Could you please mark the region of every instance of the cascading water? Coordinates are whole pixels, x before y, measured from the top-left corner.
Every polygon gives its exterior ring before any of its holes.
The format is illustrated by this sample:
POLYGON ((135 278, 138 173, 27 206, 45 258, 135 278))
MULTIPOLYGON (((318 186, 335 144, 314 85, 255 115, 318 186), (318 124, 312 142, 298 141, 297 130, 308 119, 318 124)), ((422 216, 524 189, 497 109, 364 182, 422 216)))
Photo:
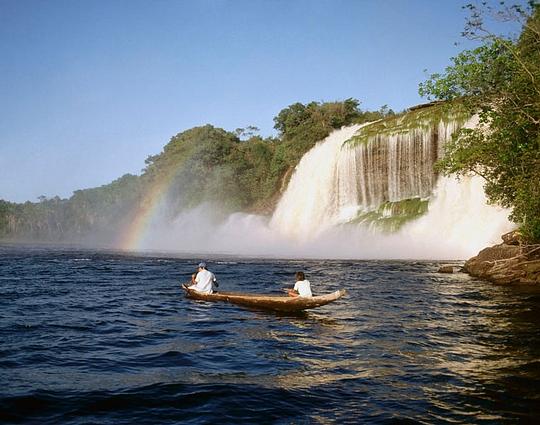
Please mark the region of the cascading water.
MULTIPOLYGON (((325 139, 304 155, 290 181, 287 189, 280 201, 270 223, 271 228, 286 236, 300 238, 313 236, 325 230, 335 224, 335 215, 338 211, 335 206, 339 196, 335 189, 339 181, 336 165, 339 161, 341 147, 344 141, 350 139, 361 126, 355 125, 335 131, 325 139)), ((355 176, 349 176, 351 179, 341 180, 346 184, 355 176)), ((344 193, 347 189, 343 188, 344 193)))
MULTIPOLYGON (((441 153, 444 145, 464 122, 457 120, 439 121, 434 123, 418 122, 415 127, 386 134, 379 132, 369 135, 370 125, 362 129, 358 126, 347 127, 335 132, 305 155, 298 165, 287 189, 280 201, 270 223, 271 229, 300 241, 310 241, 335 226, 356 221, 360 223, 368 219, 392 222, 392 206, 412 200, 424 201, 431 200, 426 216, 417 223, 404 226, 394 236, 434 239, 443 237, 462 255, 467 255, 487 244, 496 242, 502 233, 512 228, 507 211, 487 205, 480 178, 464 178, 459 182, 454 178, 438 179, 433 167, 441 153)), ((472 120, 464 125, 475 125, 472 120)))
POLYGON ((345 194, 340 192, 340 196, 350 199, 351 195, 356 195, 356 203, 364 210, 370 210, 380 205, 384 202, 393 202, 416 197, 424 198, 429 197, 436 181, 436 177, 433 167, 441 147, 458 128, 458 122, 452 121, 447 123, 441 122, 435 126, 426 126, 422 128, 414 128, 409 131, 386 135, 380 134, 369 137, 359 142, 347 141, 343 144, 340 153, 340 160, 337 165, 338 171, 346 180, 355 175, 356 188, 344 186, 346 190, 353 192, 345 194))
POLYGON ((279 232, 301 239, 309 239, 330 227, 353 220, 360 214, 375 210, 386 202, 396 202, 413 198, 429 198, 437 178, 433 168, 440 148, 457 128, 459 123, 452 121, 448 123, 442 122, 435 126, 424 126, 407 131, 389 135, 377 134, 364 138, 352 137, 360 130, 361 126, 347 127, 333 133, 304 156, 298 165, 286 191, 281 199, 271 220, 271 226, 279 232))

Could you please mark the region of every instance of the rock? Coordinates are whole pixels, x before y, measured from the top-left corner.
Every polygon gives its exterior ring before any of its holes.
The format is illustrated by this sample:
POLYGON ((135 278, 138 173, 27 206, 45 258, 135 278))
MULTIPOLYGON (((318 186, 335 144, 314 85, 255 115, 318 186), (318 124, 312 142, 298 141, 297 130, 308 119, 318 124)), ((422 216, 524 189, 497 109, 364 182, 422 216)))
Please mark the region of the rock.
POLYGON ((494 261, 511 258, 515 257, 521 253, 521 249, 517 246, 504 244, 501 244, 486 248, 480 251, 478 255, 467 262, 466 265, 472 260, 484 262, 485 261, 494 261))
POLYGON ((514 230, 502 235, 501 238, 506 245, 520 245, 522 241, 522 237, 520 232, 516 230, 514 230))
POLYGON ((511 232, 502 236, 503 240, 509 241, 511 243, 504 243, 483 249, 478 255, 468 260, 464 266, 464 270, 471 275, 477 277, 501 284, 521 283, 525 284, 540 283, 540 245, 521 245, 518 232, 511 232))
POLYGON ((483 249, 478 255, 468 260, 464 266, 464 270, 471 275, 477 277, 489 280, 498 283, 510 283, 518 280, 522 277, 523 273, 513 269, 513 267, 520 261, 516 257, 520 255, 521 251, 519 246, 503 244, 493 246, 483 249))
POLYGON ((452 274, 454 271, 454 267, 450 265, 442 265, 444 266, 440 266, 438 270, 439 273, 447 273, 452 274))

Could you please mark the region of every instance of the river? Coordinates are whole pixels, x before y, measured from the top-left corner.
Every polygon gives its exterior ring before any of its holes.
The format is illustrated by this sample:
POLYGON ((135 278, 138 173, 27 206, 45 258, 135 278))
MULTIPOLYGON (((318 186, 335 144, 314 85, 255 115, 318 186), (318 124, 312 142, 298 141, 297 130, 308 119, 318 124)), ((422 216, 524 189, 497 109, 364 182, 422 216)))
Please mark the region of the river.
POLYGON ((72 424, 219 423, 279 424, 376 423, 512 423, 535 420, 540 412, 540 292, 536 288, 495 286, 460 273, 448 275, 436 273, 440 263, 421 261, 300 260, 193 256, 148 252, 139 254, 41 246, 0 245, 0 423, 72 424), (291 315, 252 310, 224 303, 208 303, 186 299, 179 288, 203 258, 217 276, 222 290, 277 294, 294 283, 294 272, 304 270, 316 295, 344 288, 349 292, 344 299, 303 314, 291 315))

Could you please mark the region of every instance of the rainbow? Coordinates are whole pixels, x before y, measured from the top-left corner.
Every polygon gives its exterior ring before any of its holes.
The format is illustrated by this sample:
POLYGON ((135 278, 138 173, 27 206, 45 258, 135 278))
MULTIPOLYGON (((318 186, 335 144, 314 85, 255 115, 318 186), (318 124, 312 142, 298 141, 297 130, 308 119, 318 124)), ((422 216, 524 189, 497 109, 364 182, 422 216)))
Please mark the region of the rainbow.
POLYGON ((169 191, 176 174, 175 172, 171 172, 153 182, 139 206, 137 211, 130 223, 121 233, 117 243, 115 245, 122 250, 136 250, 141 249, 141 244, 151 223, 157 212, 160 205, 169 191))

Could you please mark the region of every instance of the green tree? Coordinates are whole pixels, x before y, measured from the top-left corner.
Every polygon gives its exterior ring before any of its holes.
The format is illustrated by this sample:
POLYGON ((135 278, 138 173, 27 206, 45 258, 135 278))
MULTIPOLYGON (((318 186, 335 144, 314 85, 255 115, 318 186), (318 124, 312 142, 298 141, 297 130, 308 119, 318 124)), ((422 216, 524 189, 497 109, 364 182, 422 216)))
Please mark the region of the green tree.
POLYGON ((466 6, 471 11, 464 35, 481 41, 481 47, 460 53, 443 74, 434 74, 418 88, 421 95, 441 100, 459 99, 471 113, 479 115, 479 124, 475 129, 462 129, 446 147, 445 155, 438 167, 447 173, 474 173, 486 178, 485 191, 489 200, 511 209, 511 219, 520 224, 521 232, 532 241, 540 241, 540 9, 537 3, 531 1, 526 9, 518 5, 502 6, 496 10, 487 7, 481 8, 474 5, 466 6), (516 21, 522 23, 522 31, 519 37, 514 39, 492 33, 487 30, 484 21, 486 16, 494 16, 501 19, 516 21))
POLYGON ((359 101, 351 98, 344 101, 328 102, 321 103, 317 102, 311 102, 307 104, 295 103, 280 111, 274 119, 274 128, 280 132, 280 141, 276 146, 270 169, 270 178, 273 191, 278 190, 285 183, 281 180, 285 177, 285 182, 290 175, 290 171, 295 167, 303 155, 319 141, 328 136, 333 130, 360 120, 363 114, 359 107, 359 101))

